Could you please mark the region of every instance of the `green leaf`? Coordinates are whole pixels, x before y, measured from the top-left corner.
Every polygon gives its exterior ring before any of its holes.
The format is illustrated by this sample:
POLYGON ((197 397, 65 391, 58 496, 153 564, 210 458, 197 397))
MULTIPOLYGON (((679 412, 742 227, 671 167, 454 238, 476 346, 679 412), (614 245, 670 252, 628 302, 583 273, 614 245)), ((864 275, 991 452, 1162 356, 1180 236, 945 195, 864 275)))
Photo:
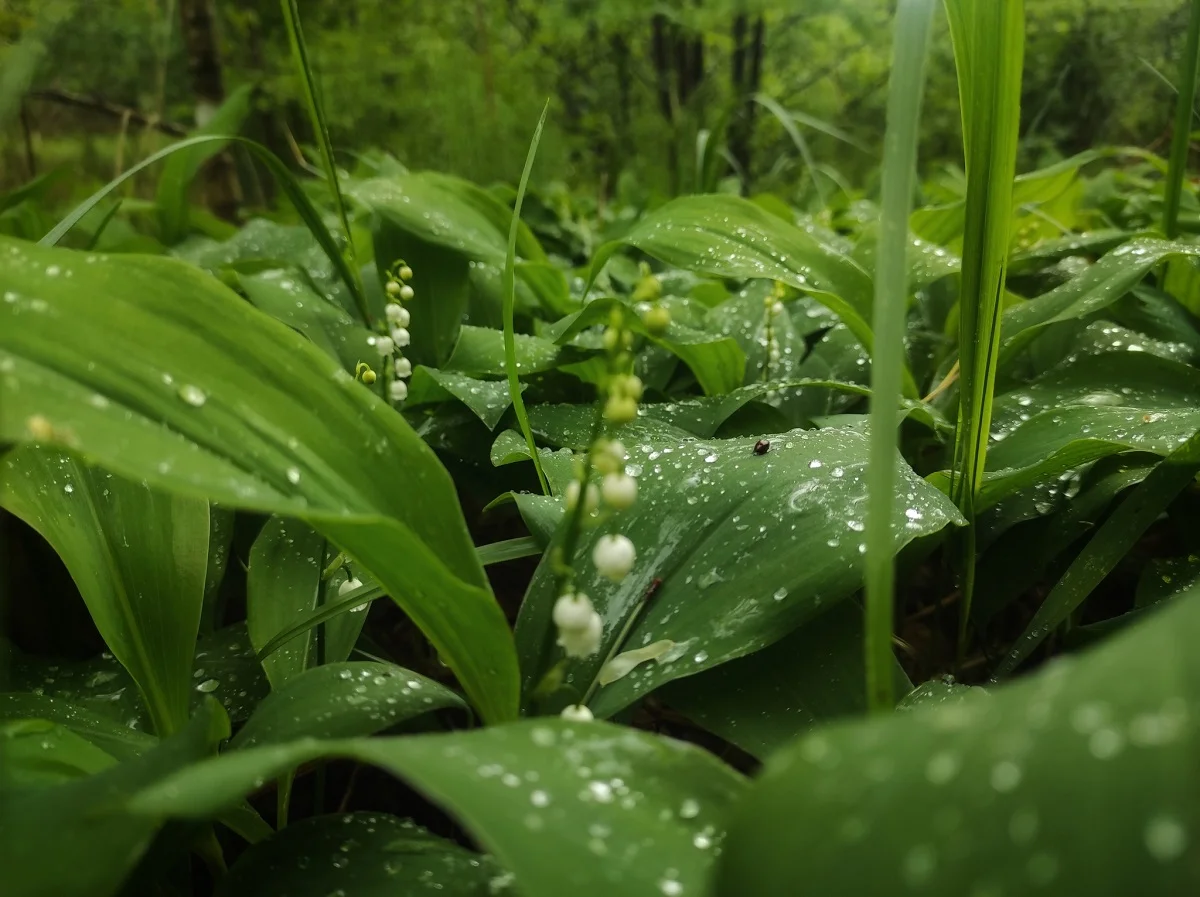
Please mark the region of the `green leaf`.
MULTIPOLYGON (((108 652, 83 662, 50 658, 14 656, 11 660, 9 687, 67 702, 81 714, 94 713, 117 723, 130 733, 131 738, 142 737, 150 725, 146 709, 129 674, 108 652)), ((249 641, 244 624, 238 623, 198 639, 191 671, 190 711, 193 716, 210 695, 219 700, 230 719, 236 722, 246 719, 270 689, 249 641)), ((111 745, 101 745, 116 757, 111 745)), ((61 721, 47 711, 47 718, 61 721)), ((65 719, 65 724, 72 725, 71 719, 65 719)))
MULTIPOLYGON (((669 638, 677 649, 596 692, 591 708, 599 715, 611 714, 667 681, 697 673, 775 643, 857 589, 862 584, 862 513, 866 498, 867 437, 845 428, 763 435, 771 449, 763 456, 754 451, 756 437, 722 440, 653 438, 648 421, 642 433, 621 436, 630 450, 625 469, 638 476, 639 496, 634 506, 618 515, 613 524, 632 541, 640 557, 631 573, 617 586, 597 574, 591 561, 594 545, 609 527, 597 527, 584 534, 575 558, 579 588, 590 596, 605 622, 603 643, 597 656, 566 663, 563 686, 542 708, 551 712, 590 693, 599 669, 610 655, 669 638)), ((563 656, 554 643, 551 607, 558 596, 550 560, 542 560, 523 603, 516 632, 528 702, 538 681, 563 656)), ((895 510, 894 535, 896 550, 912 539, 937 532, 960 519, 942 493, 930 487, 897 458, 897 492, 904 502, 895 510)))
MULTIPOLYGON (((225 149, 228 143, 213 141, 171 155, 165 163, 159 180, 155 199, 161 238, 168 246, 177 243, 187 234, 190 186, 204 163, 225 149)), ((234 89, 214 113, 210 121, 203 127, 198 129, 193 136, 217 136, 237 134, 250 111, 253 85, 243 84, 234 89)))
MULTIPOLYGON (((443 369, 473 375, 504 376, 506 372, 504 358, 504 339, 502 331, 463 325, 453 353, 443 369)), ((564 352, 553 342, 541 337, 523 334, 515 334, 518 373, 525 376, 556 369, 564 352)))
MULTIPOLYGON (((700 674, 671 682, 658 691, 663 701, 697 723, 758 758, 765 758, 817 724, 845 716, 858 716, 866 710, 866 685, 863 663, 863 610, 856 602, 847 599, 765 649, 700 674)), ((894 658, 889 661, 896 688, 902 692, 911 686, 894 658)))
POLYGON ((111 757, 122 760, 137 756, 158 742, 155 738, 81 706, 48 695, 31 693, 0 693, 0 720, 13 721, 24 719, 37 719, 51 722, 64 727, 92 744, 111 757))
POLYGON ((0 792, 39 789, 70 782, 111 767, 116 760, 93 742, 75 733, 68 727, 41 719, 27 718, 0 723, 0 755, 4 762, 0 766, 0 792))
POLYGON ((1190 893, 1197 881, 1194 837, 1200 818, 1192 787, 1200 733, 1194 708, 1200 690, 1191 643, 1200 624, 1200 597, 1193 593, 1081 658, 1057 662, 1025 681, 974 697, 908 713, 820 729, 774 757, 735 814, 715 878, 715 895, 799 894, 817 880, 829 894, 881 894, 909 890, 933 897, 960 897, 967 894, 1087 894, 1190 893))
MULTIPOLYGON (((247 625, 252 644, 259 651, 278 634, 325 602, 326 591, 345 581, 344 575, 327 583, 322 577, 328 551, 326 539, 301 520, 274 517, 264 526, 252 547, 247 577, 247 625)), ((264 657, 262 663, 273 689, 278 689, 295 676, 321 662, 339 662, 348 658, 365 620, 365 614, 339 616, 324 629, 324 658, 318 659, 318 639, 313 631, 264 657)))
POLYGON ((489 857, 477 855, 410 822, 384 814, 360 812, 349 814, 313 817, 297 821, 241 856, 220 883, 215 897, 263 897, 268 894, 285 894, 289 897, 392 897, 434 890, 443 897, 484 897, 505 891, 504 882, 511 878, 489 857))
POLYGON ((489 429, 494 430, 512 403, 508 385, 501 381, 480 380, 450 371, 443 371, 419 365, 414 369, 405 408, 412 408, 453 399, 461 402, 475 414, 489 429))
POLYGON ((513 884, 525 897, 610 897, 613 893, 661 897, 662 893, 694 894, 703 888, 708 868, 721 843, 721 821, 745 786, 741 776, 706 752, 689 745, 602 723, 578 724, 546 719, 451 734, 331 742, 303 741, 284 746, 243 750, 198 764, 137 796, 129 805, 133 812, 157 816, 206 817, 253 789, 255 784, 317 757, 341 757, 381 767, 402 778, 453 814, 514 878, 513 884), (597 861, 603 865, 605 875, 595 875, 597 861))
POLYGON ((827 248, 808 233, 790 225, 748 201, 733 196, 711 195, 678 198, 639 220, 620 241, 602 245, 592 262, 591 276, 592 281, 621 244, 633 246, 666 263, 711 276, 750 279, 774 279, 809 293, 835 312, 869 351, 874 340, 867 319, 870 313, 872 280, 854 261, 827 248))
POLYGON ((0 504, 35 528, 52 545, 69 570, 105 643, 134 679, 152 719, 155 732, 167 736, 187 722, 192 662, 199 625, 208 563, 209 509, 205 501, 165 493, 83 464, 66 453, 26 445, 9 454, 0 465, 0 504))
POLYGON ((392 664, 368 662, 346 662, 329 664, 303 672, 265 699, 230 744, 231 749, 283 744, 301 738, 334 739, 373 734, 433 710, 450 707, 465 708, 463 700, 439 683, 392 664))
POLYGON ((37 897, 44 894, 59 897, 89 897, 114 893, 148 847, 158 825, 155 819, 129 814, 121 806, 133 794, 215 752, 218 743, 229 734, 228 722, 217 704, 210 700, 185 728, 137 758, 110 767, 96 774, 47 788, 6 792, 0 803, 0 862, 5 870, 5 897, 37 897))
POLYGON ((1001 333, 1000 365, 1007 364, 1042 329, 1053 323, 1084 317, 1105 308, 1118 300, 1141 281, 1147 273, 1161 263, 1175 258, 1200 256, 1200 248, 1182 243, 1148 239, 1135 239, 1118 247, 1066 283, 1039 297, 1012 307, 1004 314, 1001 333))
POLYGON ((966 630, 975 579, 974 519, 986 461, 1001 334, 1001 315, 1010 238, 1011 214, 1020 118, 1021 79, 1024 54, 1024 0, 981 3, 970 0, 946 0, 958 73, 967 179, 959 318, 960 403, 950 495, 969 522, 964 548, 964 576, 960 642, 966 630))
POLYGON ((252 308, 227 289, 184 263, 160 258, 88 256, 4 240, 0 242, 0 278, 11 301, 0 302, 0 438, 62 443, 118 473, 227 505, 303 518, 375 576, 437 648, 485 719, 496 721, 516 715, 518 684, 510 631, 478 562, 449 477, 432 452, 399 415, 298 334, 252 308))
POLYGON ((361 360, 376 366, 378 354, 369 340, 373 335, 371 331, 354 321, 346 311, 318 294, 293 273, 282 270, 273 270, 247 275, 238 275, 237 285, 256 307, 303 334, 347 370, 353 371, 361 360))
MULTIPOLYGON (((672 322, 664 335, 651 335, 637 314, 626 314, 626 328, 645 337, 652 343, 663 347, 682 360, 690 368, 704 392, 709 395, 728 393, 742 385, 746 361, 743 352, 735 340, 701 331, 672 322)), ((612 308, 625 305, 619 299, 598 299, 588 304, 580 311, 561 320, 547 330, 545 335, 561 345, 570 342, 575 336, 591 327, 608 324, 612 308)))
POLYGON ((1182 490, 1192 483, 1200 467, 1200 430, 1168 456, 1137 485, 1100 527, 1045 599, 1025 631, 996 669, 995 675, 1001 677, 1009 674, 1058 626, 1079 606, 1117 564, 1135 545, 1145 532, 1182 490))
POLYGON ((895 463, 900 434, 893 407, 904 397, 905 337, 908 304, 907 255, 910 250, 908 223, 913 203, 920 117, 934 7, 933 0, 908 0, 898 5, 893 43, 893 68, 890 76, 879 237, 876 265, 873 327, 878 340, 871 364, 872 407, 868 475, 869 482, 866 521, 866 623, 864 635, 864 667, 869 709, 889 712, 894 704, 894 657, 892 650, 894 611, 894 542, 891 524, 895 515, 895 463))

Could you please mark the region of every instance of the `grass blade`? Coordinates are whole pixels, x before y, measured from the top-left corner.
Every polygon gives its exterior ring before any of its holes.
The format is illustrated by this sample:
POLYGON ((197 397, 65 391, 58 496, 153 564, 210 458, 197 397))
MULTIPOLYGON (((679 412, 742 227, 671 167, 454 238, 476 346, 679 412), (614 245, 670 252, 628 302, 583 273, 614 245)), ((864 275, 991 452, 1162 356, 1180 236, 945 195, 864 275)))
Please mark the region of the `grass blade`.
POLYGON ((1013 186, 1019 129, 1021 80, 1024 49, 1024 0, 946 0, 958 69, 968 183, 960 300, 959 354, 961 371, 961 394, 955 447, 951 496, 968 521, 965 550, 960 642, 964 641, 974 581, 975 544, 973 523, 975 499, 984 470, 998 357, 1000 325, 1013 202, 1013 186))
POLYGON ((904 346, 908 274, 908 219, 911 212, 915 180, 920 117, 929 39, 933 20, 934 0, 900 0, 896 14, 882 178, 881 218, 876 264, 873 328, 876 340, 871 373, 872 394, 867 519, 865 662, 868 707, 874 711, 890 711, 894 705, 894 659, 891 645, 893 621, 894 542, 891 530, 896 483, 897 420, 896 408, 903 394, 904 346))
POLYGON ((1178 236, 1178 218, 1182 188, 1189 152, 1191 133, 1191 123, 1196 92, 1196 83, 1200 70, 1200 0, 1192 0, 1185 52, 1180 64, 1180 73, 1167 180, 1165 188, 1163 230, 1169 240, 1178 236))
MULTIPOLYGON (((296 0, 281 0, 281 7, 287 29, 289 40, 301 81, 305 102, 319 149, 324 169, 343 231, 353 278, 358 281, 358 266, 356 262, 354 243, 339 182, 326 120, 321 107, 303 34, 296 0)), ((360 283, 357 289, 351 290, 364 323, 370 325, 370 317, 364 293, 360 283)))
POLYGON ((349 289, 360 309, 366 302, 362 287, 316 208, 299 183, 283 162, 264 146, 248 138, 226 135, 200 135, 179 141, 153 154, 132 167, 81 202, 50 231, 38 241, 40 245, 54 246, 84 217, 121 184, 141 171, 174 153, 185 151, 197 146, 214 143, 235 143, 242 146, 267 168, 292 203, 300 217, 331 261, 339 276, 349 289))
POLYGON ((516 246, 520 223, 520 216, 528 181, 540 141, 549 106, 547 101, 537 125, 530 145, 515 200, 507 246, 503 276, 503 329, 506 371, 512 404, 522 433, 525 438, 543 493, 549 495, 550 490, 540 459, 522 396, 517 368, 514 325, 515 285, 515 266, 516 246))

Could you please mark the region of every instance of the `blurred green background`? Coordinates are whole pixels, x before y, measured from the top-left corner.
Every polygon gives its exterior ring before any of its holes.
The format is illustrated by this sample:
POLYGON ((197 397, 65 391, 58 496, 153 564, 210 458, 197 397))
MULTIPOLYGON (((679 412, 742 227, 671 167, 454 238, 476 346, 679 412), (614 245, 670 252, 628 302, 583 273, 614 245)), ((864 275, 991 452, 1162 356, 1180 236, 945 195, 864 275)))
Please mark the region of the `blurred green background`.
MULTIPOLYGON (((604 200, 632 192, 649 201, 709 183, 697 171, 698 146, 720 147, 719 173, 725 189, 770 190, 799 201, 815 176, 803 157, 808 152, 823 188, 871 187, 883 136, 891 0, 668 0, 301 0, 299 5, 337 149, 349 168, 357 154, 387 152, 408 168, 437 168, 484 183, 516 180, 537 115, 548 97, 552 106, 537 177, 604 200), (758 94, 798 117, 782 117, 754 98, 758 94), (787 130, 792 122, 803 146, 787 130)), ((103 182, 196 125, 196 116, 241 85, 253 85, 253 110, 242 130, 290 160, 311 140, 277 0, 0 0, 0 187, 9 188, 56 166, 70 166, 76 191, 103 182)), ((1020 168, 1028 169, 1098 144, 1134 144, 1164 151, 1170 119, 1174 60, 1182 50, 1187 10, 1180 0, 1029 0, 1020 168)), ((945 18, 940 16, 924 117, 922 168, 927 177, 961 164, 956 92, 945 18)), ((270 186, 246 183, 250 200, 270 186)))

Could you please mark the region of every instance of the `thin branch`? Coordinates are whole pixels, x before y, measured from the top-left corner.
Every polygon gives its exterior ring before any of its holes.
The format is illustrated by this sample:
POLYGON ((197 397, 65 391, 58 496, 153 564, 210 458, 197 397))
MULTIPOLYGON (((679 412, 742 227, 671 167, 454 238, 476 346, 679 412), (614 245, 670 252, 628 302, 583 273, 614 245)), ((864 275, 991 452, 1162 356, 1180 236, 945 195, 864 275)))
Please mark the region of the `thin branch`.
POLYGON ((96 96, 87 96, 55 88, 44 88, 31 91, 26 97, 80 108, 101 113, 113 118, 122 119, 155 129, 172 136, 185 136, 188 130, 179 124, 161 120, 153 116, 149 116, 133 108, 112 103, 96 96))

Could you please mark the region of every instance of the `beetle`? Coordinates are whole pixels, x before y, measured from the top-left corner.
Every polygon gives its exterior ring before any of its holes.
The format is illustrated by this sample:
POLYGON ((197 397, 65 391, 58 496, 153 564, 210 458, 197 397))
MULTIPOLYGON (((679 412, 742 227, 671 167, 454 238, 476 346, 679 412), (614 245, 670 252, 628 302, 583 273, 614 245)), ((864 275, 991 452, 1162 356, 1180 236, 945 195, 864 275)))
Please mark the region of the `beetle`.
POLYGON ((769 441, 760 439, 755 444, 753 448, 754 455, 765 455, 770 449, 771 445, 769 441))

